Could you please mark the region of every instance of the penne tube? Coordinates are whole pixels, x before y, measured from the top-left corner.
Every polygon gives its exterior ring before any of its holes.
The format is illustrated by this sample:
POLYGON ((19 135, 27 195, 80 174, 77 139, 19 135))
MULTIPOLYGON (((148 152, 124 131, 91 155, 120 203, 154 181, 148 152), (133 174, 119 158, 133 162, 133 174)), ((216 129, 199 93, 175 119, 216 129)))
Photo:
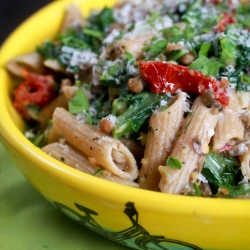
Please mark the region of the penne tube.
POLYGON ((27 69, 29 71, 40 74, 44 73, 44 69, 42 55, 37 52, 31 52, 33 53, 26 54, 19 56, 15 57, 6 63, 6 69, 13 74, 19 77, 23 77, 23 76, 20 70, 20 67, 27 69))
POLYGON ((56 130, 58 134, 64 137, 66 141, 83 153, 88 156, 89 161, 91 165, 100 165, 104 168, 112 173, 125 179, 131 180, 135 180, 138 176, 138 170, 135 158, 126 146, 117 139, 110 137, 105 134, 98 131, 96 127, 86 123, 79 123, 75 116, 71 114, 63 108, 56 108, 56 109, 53 115, 53 125, 56 130))
POLYGON ((239 115, 242 120, 245 127, 248 128, 249 128, 250 124, 250 94, 249 92, 241 91, 237 91, 236 96, 237 94, 238 99, 238 103, 239 103, 237 108, 241 110, 238 110, 239 115))
POLYGON ((65 11, 65 16, 62 25, 61 24, 60 34, 64 33, 67 29, 71 28, 75 28, 77 25, 79 28, 83 28, 86 24, 86 20, 83 17, 79 7, 77 5, 73 4, 72 4, 68 6, 67 7, 65 11))
POLYGON ((74 97, 76 93, 79 89, 79 87, 75 86, 66 86, 68 85, 62 87, 62 92, 65 97, 68 103, 73 97, 74 97))
POLYGON ((186 96, 184 93, 180 93, 176 101, 168 108, 166 110, 152 115, 149 121, 149 129, 147 140, 144 157, 142 160, 142 167, 140 171, 139 180, 139 186, 144 189, 159 191, 159 184, 161 176, 158 167, 165 164, 168 156, 170 154, 175 137, 180 128, 182 121, 183 123, 184 108, 186 96))
POLYGON ((49 58, 48 60, 47 58, 44 62, 44 66, 56 72, 68 73, 66 71, 66 68, 61 64, 60 63, 57 59, 53 59, 49 58))
POLYGON ((121 137, 119 139, 130 151, 133 155, 135 157, 136 161, 140 163, 144 153, 144 149, 135 142, 132 140, 127 138, 121 137))
POLYGON ((54 130, 53 124, 51 124, 46 128, 45 133, 45 140, 46 144, 51 144, 49 143, 57 142, 58 140, 58 134, 55 129, 54 130))
POLYGON ((248 144, 247 146, 247 151, 245 152, 241 155, 239 155, 239 159, 241 164, 241 169, 243 176, 247 176, 248 180, 250 180, 250 147, 248 144))
POLYGON ((60 94, 51 102, 41 110, 38 114, 37 120, 41 125, 44 129, 47 126, 48 122, 52 117, 54 111, 56 107, 60 107, 67 108, 68 106, 68 102, 65 97, 64 94, 60 94))
POLYGON ((210 109, 206 107, 202 104, 201 97, 198 97, 195 101, 192 107, 192 113, 189 114, 185 120, 184 126, 183 126, 180 137, 176 140, 175 144, 171 152, 170 157, 177 159, 182 165, 180 170, 167 165, 165 166, 160 166, 159 169, 161 175, 161 179, 159 185, 160 190, 165 193, 178 194, 183 193, 190 187, 191 181, 191 174, 195 171, 200 169, 201 161, 206 153, 208 153, 209 149, 208 145, 212 136, 214 135, 214 129, 218 121, 218 114, 212 114, 210 109))
MULTIPOLYGON (((249 109, 250 107, 250 92, 246 91, 237 91, 235 94, 237 98, 238 102, 238 108, 245 109, 249 109)), ((230 97, 231 99, 231 96, 230 97)))
POLYGON ((215 129, 215 134, 213 138, 213 151, 218 152, 223 151, 223 147, 224 148, 230 143, 236 140, 242 140, 244 136, 244 127, 241 120, 236 112, 230 109, 224 109, 222 113, 219 116, 218 124, 217 125, 215 129))
POLYGON ((129 180, 123 179, 113 174, 108 171, 97 165, 91 166, 89 163, 88 158, 76 149, 70 145, 66 143, 62 143, 54 142, 56 143, 49 144, 42 148, 42 150, 54 158, 64 163, 69 166, 86 173, 91 175, 95 175, 99 170, 101 170, 96 176, 103 179, 118 183, 129 186, 138 187, 138 184, 134 182, 129 180))
POLYGON ((118 54, 120 54, 123 56, 125 56, 125 52, 128 52, 132 54, 134 58, 139 59, 143 57, 143 55, 142 50, 146 43, 150 41, 152 39, 152 35, 149 33, 145 33, 147 34, 140 34, 134 37, 128 38, 123 38, 116 41, 114 45, 114 48, 118 54))

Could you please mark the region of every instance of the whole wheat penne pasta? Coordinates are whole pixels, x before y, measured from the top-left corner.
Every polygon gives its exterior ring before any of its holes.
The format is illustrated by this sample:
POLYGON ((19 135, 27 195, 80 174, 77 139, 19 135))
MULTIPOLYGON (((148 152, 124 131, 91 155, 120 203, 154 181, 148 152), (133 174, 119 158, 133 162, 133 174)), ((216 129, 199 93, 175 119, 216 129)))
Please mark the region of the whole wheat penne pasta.
POLYGON ((103 179, 129 186, 138 187, 138 184, 132 181, 124 179, 121 178, 104 169, 100 166, 96 165, 92 166, 90 165, 87 157, 72 146, 70 144, 66 143, 62 143, 54 142, 56 143, 49 144, 42 148, 42 150, 54 158, 65 163, 67 165, 84 172, 88 174, 94 175, 98 170, 103 170, 95 176, 103 179))
POLYGON ((229 93, 230 101, 228 107, 224 108, 223 112, 219 116, 219 120, 217 125, 215 129, 215 134, 213 138, 213 151, 217 152, 222 151, 232 142, 236 140, 242 140, 244 136, 244 126, 242 120, 249 116, 244 115, 246 109, 249 105, 249 101, 247 100, 249 96, 242 91, 230 91, 229 93))
MULTIPOLYGON (((234 94, 237 96, 238 102, 238 108, 240 107, 242 109, 249 109, 250 107, 250 92, 242 91, 238 91, 234 94)), ((230 98, 231 100, 231 95, 230 98)))
POLYGON ((68 104, 68 102, 63 94, 60 94, 51 102, 40 111, 38 115, 37 119, 43 128, 47 127, 48 121, 51 118, 54 111, 56 107, 60 107, 67 108, 68 104))
POLYGON ((238 113, 231 109, 224 109, 222 113, 219 116, 218 124, 217 125, 215 129, 215 134, 213 138, 213 151, 218 152, 220 152, 229 143, 230 143, 235 140, 242 140, 244 136, 244 127, 240 118, 239 117, 238 113))
POLYGON ((180 161, 182 165, 181 170, 174 169, 167 165, 165 166, 160 166, 159 169, 161 176, 159 187, 161 191, 167 193, 178 194, 184 192, 190 185, 190 177, 192 172, 200 168, 200 159, 209 151, 208 144, 211 138, 214 134, 214 129, 218 121, 218 114, 212 114, 210 109, 206 107, 202 104, 201 97, 198 97, 195 101, 192 107, 192 114, 187 116, 180 137, 176 141, 172 151, 171 152, 170 157, 174 158, 180 161))
POLYGON ((31 53, 26 54, 19 56, 18 56, 12 59, 6 63, 6 69, 16 76, 22 77, 22 73, 20 71, 20 65, 22 65, 22 67, 30 71, 41 74, 42 73, 44 72, 43 60, 41 55, 37 52, 33 52, 31 53))
POLYGON ((237 90, 236 95, 238 99, 238 102, 237 111, 244 124, 244 125, 247 129, 250 125, 250 93, 248 92, 242 91, 238 91, 237 90))
POLYGON ((127 138, 122 137, 118 139, 128 148, 135 158, 137 162, 140 162, 142 158, 144 153, 144 149, 132 140, 127 138))
POLYGON ((74 97, 76 93, 79 89, 79 87, 75 86, 66 86, 68 85, 62 87, 62 92, 64 95, 68 103, 73 97, 74 97))
POLYGON ((64 33, 67 29, 77 26, 76 25, 82 28, 86 25, 86 22, 83 17, 80 10, 77 5, 73 4, 72 4, 68 6, 67 7, 65 11, 65 17, 61 26, 60 33, 64 33))
POLYGON ((152 39, 152 34, 147 33, 145 34, 140 34, 132 38, 124 38, 120 39, 115 42, 114 47, 118 54, 125 55, 125 52, 127 52, 131 53, 134 57, 138 59, 142 57, 142 49, 145 44, 152 39))
POLYGON ((247 176, 248 180, 250 180, 250 147, 248 144, 247 146, 247 151, 245 152, 241 155, 239 155, 239 159, 241 163, 241 169, 243 176, 247 176))
POLYGON ((240 103, 242 102, 241 98, 242 99, 240 95, 239 96, 237 92, 233 90, 234 91, 230 91, 228 94, 229 98, 229 106, 228 104, 227 108, 235 111, 240 108, 240 103))
POLYGON ((56 109, 53 115, 53 125, 59 134, 64 137, 67 142, 68 142, 80 151, 88 156, 89 161, 91 165, 100 165, 107 170, 118 176, 125 179, 132 180, 136 179, 138 176, 138 170, 137 166, 136 161, 132 154, 124 144, 123 144, 117 139, 110 137, 105 134, 98 131, 96 127, 93 126, 86 123, 79 123, 74 115, 70 114, 69 112, 62 108, 56 108, 56 109))
POLYGON ((50 127, 46 129, 45 134, 45 138, 46 144, 51 144, 49 143, 57 142, 58 140, 58 134, 56 130, 54 128, 52 123, 50 127))
POLYGON ((161 176, 158 169, 159 165, 164 165, 171 151, 174 139, 183 121, 184 109, 186 94, 182 93, 178 95, 177 100, 168 108, 166 110, 152 115, 149 121, 149 129, 147 140, 144 157, 142 160, 142 167, 140 171, 139 180, 139 185, 141 188, 158 191, 160 187, 158 187, 160 180, 161 176))

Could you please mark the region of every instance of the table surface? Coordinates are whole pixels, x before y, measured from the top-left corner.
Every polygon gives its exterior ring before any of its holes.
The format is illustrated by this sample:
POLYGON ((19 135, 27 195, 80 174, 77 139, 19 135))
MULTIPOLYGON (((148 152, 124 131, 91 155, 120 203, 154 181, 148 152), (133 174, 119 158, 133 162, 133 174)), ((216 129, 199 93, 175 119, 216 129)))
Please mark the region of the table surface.
MULTIPOLYGON (((98 250, 106 249, 113 250, 128 250, 129 248, 110 241, 103 237, 98 235, 79 225, 61 212, 57 210, 42 197, 28 182, 9 158, 0 141, 0 250, 7 250, 81 250, 85 249, 98 250)), ((0 16, 0 20, 4 29, 0 29, 0 45, 8 34, 26 18, 41 7, 52 0, 21 1, 11 0, 1 0, 0 16)))

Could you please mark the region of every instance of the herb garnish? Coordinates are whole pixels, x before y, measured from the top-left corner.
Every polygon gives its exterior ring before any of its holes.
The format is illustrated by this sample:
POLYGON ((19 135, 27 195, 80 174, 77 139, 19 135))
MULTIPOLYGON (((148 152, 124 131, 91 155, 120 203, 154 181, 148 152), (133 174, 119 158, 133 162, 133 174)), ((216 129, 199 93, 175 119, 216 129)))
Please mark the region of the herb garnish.
POLYGON ((98 169, 94 174, 93 172, 93 176, 96 176, 101 174, 104 170, 105 169, 98 169))
POLYGON ((166 164, 172 168, 180 170, 182 167, 182 163, 177 159, 173 157, 168 157, 167 162, 166 160, 166 164))

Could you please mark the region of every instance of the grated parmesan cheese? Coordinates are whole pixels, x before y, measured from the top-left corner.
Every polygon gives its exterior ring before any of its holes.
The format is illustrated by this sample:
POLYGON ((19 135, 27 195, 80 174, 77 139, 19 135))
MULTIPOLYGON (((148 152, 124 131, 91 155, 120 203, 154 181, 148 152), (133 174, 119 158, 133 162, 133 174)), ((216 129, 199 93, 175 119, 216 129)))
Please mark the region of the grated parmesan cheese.
POLYGON ((76 120, 78 121, 78 124, 82 124, 86 122, 87 121, 86 112, 83 111, 82 113, 78 113, 76 116, 76 120))
POLYGON ((25 137, 27 138, 31 138, 35 137, 35 135, 32 131, 28 130, 30 131, 25 131, 25 137))
POLYGON ((208 136, 211 137, 212 137, 215 133, 214 129, 209 129, 207 133, 208 136))
POLYGON ((160 106, 163 107, 167 106, 167 101, 165 100, 161 100, 160 102, 160 106))
POLYGON ((62 143, 61 144, 60 142, 59 147, 62 148, 64 153, 68 153, 69 152, 69 148, 68 145, 66 145, 62 143))
POLYGON ((89 69, 89 68, 93 67, 93 65, 97 64, 98 60, 97 58, 97 54, 93 53, 90 49, 78 50, 77 49, 66 46, 63 46, 61 50, 62 52, 63 53, 59 57, 63 64, 68 64, 67 71, 70 71, 70 68, 73 67, 78 66, 80 69, 85 70, 89 69))
POLYGON ((204 183, 208 183, 208 181, 205 177, 205 176, 200 173, 198 173, 198 179, 204 183))
POLYGON ((103 41, 103 44, 107 45, 113 43, 116 38, 120 35, 120 31, 117 29, 113 29, 111 33, 108 35, 106 37, 103 41))
POLYGON ((114 127, 115 125, 117 120, 116 116, 115 116, 111 114, 110 114, 106 117, 104 118, 108 120, 109 120, 114 127))
POLYGON ((89 114, 92 116, 96 116, 97 115, 97 111, 95 107, 91 105, 89 108, 89 114))

